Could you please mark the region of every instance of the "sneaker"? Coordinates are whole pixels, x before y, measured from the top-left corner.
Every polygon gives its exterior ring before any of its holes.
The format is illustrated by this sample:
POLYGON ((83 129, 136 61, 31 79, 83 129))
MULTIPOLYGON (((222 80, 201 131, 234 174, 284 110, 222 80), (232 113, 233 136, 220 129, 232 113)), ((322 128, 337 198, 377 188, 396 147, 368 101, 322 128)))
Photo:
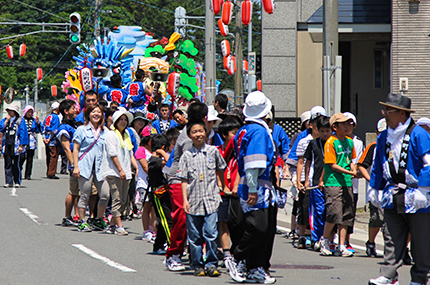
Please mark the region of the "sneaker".
POLYGON ((171 271, 183 271, 185 270, 185 266, 182 263, 179 257, 179 255, 173 255, 173 256, 166 258, 163 262, 164 265, 171 271))
POLYGON ((76 215, 71 219, 76 223, 80 220, 80 219, 78 215, 76 215))
POLYGON ((147 230, 149 231, 144 231, 142 236, 142 240, 149 242, 151 242, 152 238, 153 235, 152 235, 151 231, 147 230))
POLYGON ((53 175, 51 176, 47 176, 48 179, 54 179, 56 180, 61 179, 57 176, 53 175))
POLYGON ((300 249, 306 249, 306 238, 304 237, 300 237, 298 241, 297 248, 300 249))
POLYGON ((287 238, 294 239, 298 239, 299 237, 297 233, 293 230, 291 231, 287 234, 284 236, 287 238))
POLYGON ((149 242, 153 244, 155 243, 156 237, 157 236, 156 233, 152 232, 151 231, 152 236, 149 242))
POLYGON ((217 277, 222 274, 216 269, 218 268, 211 266, 213 267, 206 268, 206 272, 205 272, 207 276, 213 277, 217 277))
POLYGON ((78 231, 83 232, 92 232, 92 230, 89 224, 83 220, 81 221, 80 222, 78 226, 78 231))
POLYGON ((99 218, 95 218, 93 222, 92 226, 94 230, 102 231, 106 229, 107 225, 105 221, 103 219, 99 218))
POLYGON ((366 245, 366 252, 367 256, 371 257, 375 257, 377 256, 376 249, 376 244, 374 243, 370 243, 368 240, 365 245, 366 245))
POLYGON ((336 244, 334 242, 330 242, 329 244, 330 250, 332 253, 334 255, 336 251, 336 244))
POLYGON ((345 247, 339 247, 336 249, 335 256, 350 257, 351 257, 355 254, 354 253, 350 251, 345 247))
POLYGON ((64 227, 77 226, 77 223, 73 221, 72 217, 66 217, 68 218, 63 218, 62 222, 62 226, 64 227))
POLYGON ((4 188, 8 188, 12 186, 9 184, 4 184, 4 188))
POLYGON ((152 254, 157 255, 164 255, 166 252, 166 250, 161 248, 157 250, 153 250, 152 253, 152 254))
POLYGON ((320 244, 321 246, 320 250, 322 254, 322 255, 329 256, 333 255, 333 254, 330 248, 329 241, 325 239, 321 238, 320 244))
POLYGON ((195 268, 194 272, 194 276, 205 276, 205 272, 204 268, 198 267, 200 268, 195 268))
POLYGON ((116 225, 110 225, 106 228, 105 232, 109 234, 115 234, 116 229, 116 225))
POLYGON ((306 246, 309 247, 312 245, 312 241, 310 236, 306 236, 306 246))
POLYGON ((125 227, 116 227, 115 232, 115 234, 122 236, 128 235, 128 232, 123 228, 125 227))
POLYGON ((384 277, 385 276, 379 276, 378 278, 374 279, 370 279, 368 283, 370 285, 399 285, 397 278, 392 279, 384 277))
POLYGON ((315 251, 320 251, 321 247, 321 244, 319 239, 318 242, 317 240, 314 244, 314 247, 313 247, 315 251))
POLYGON ((13 187, 15 188, 19 188, 22 186, 19 184, 14 184, 13 187))
MULTIPOLYGON (((243 266, 239 267, 239 266, 242 262, 237 263, 232 257, 226 257, 224 260, 226 268, 227 268, 230 276, 233 280, 240 283, 246 281, 245 272, 242 267, 243 266)), ((245 268, 246 270, 246 265, 245 268)))
POLYGON ((348 241, 345 241, 345 245, 346 249, 352 252, 353 253, 355 253, 355 251, 351 245, 348 241))
MULTIPOLYGON (((258 267, 250 270, 247 275, 246 281, 244 282, 249 283, 265 283, 266 285, 266 273, 262 267, 258 267)), ((269 283, 267 283, 267 284, 271 284, 269 283)), ((273 281, 272 283, 274 283, 273 281)))

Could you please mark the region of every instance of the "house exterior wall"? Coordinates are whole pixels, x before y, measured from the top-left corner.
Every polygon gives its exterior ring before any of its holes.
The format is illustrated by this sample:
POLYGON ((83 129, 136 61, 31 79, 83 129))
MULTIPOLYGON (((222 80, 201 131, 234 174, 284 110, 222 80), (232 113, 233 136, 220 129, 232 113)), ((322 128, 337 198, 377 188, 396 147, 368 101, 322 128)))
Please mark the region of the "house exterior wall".
POLYGON ((429 35, 430 13, 430 2, 426 1, 416 2, 412 2, 400 0, 393 0, 392 11, 392 80, 391 84, 393 93, 399 92, 399 78, 404 77, 408 78, 409 88, 404 94, 412 99, 412 109, 416 110, 414 117, 428 116, 428 112, 430 104, 430 90, 429 86, 430 76, 430 39, 429 35))
POLYGON ((310 34, 306 31, 298 31, 297 56, 297 109, 298 115, 305 111, 309 110, 316 105, 322 105, 322 73, 321 69, 322 65, 322 43, 315 43, 313 42, 310 34))
POLYGON ((297 114, 296 82, 297 78, 296 59, 297 31, 297 4, 295 0, 280 0, 276 2, 276 8, 271 16, 263 10, 262 15, 262 56, 261 56, 263 92, 270 98, 275 108, 277 117, 295 117, 297 114))

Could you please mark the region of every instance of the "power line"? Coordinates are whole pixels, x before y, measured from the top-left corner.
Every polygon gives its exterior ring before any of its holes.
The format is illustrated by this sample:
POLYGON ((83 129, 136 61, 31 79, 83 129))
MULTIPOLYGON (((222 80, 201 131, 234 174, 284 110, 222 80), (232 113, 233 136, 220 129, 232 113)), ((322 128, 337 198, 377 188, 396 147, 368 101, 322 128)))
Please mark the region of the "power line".
POLYGON ((62 17, 51 13, 47 11, 36 7, 22 2, 18 0, 14 0, 12 1, 17 2, 21 4, 29 7, 40 11, 51 15, 67 21, 68 19, 62 17))
MULTIPOLYGON (((34 16, 39 14, 39 12, 37 12, 29 16, 24 16, 20 18, 17 20, 12 20, 4 18, 1 19, 3 19, 11 21, 20 21, 25 18, 26 21, 29 21, 34 16)), ((49 10, 53 10, 57 8, 62 5, 67 4, 65 3, 72 1, 70 0, 66 0, 66 1, 61 3, 56 6, 49 9, 49 10)), ((9 27, 2 30, 0 30, 0 32, 2 32, 6 30, 9 30, 16 27, 20 26, 21 25, 16 25, 18 26, 9 27)), ((36 19, 35 20, 45 17, 49 15, 43 15, 43 16, 36 19)), ((80 0, 73 4, 72 5, 76 4, 82 0, 80 0)), ((60 10, 51 13, 55 13, 62 10, 60 10)))
POLYGON ((166 9, 155 6, 150 4, 135 0, 131 0, 131 1, 144 5, 151 7, 155 9, 156 9, 170 13, 174 14, 174 12, 166 9))
MULTIPOLYGON (((65 9, 70 7, 71 6, 78 4, 78 3, 82 1, 80 0, 77 1, 54 12, 55 13, 62 11, 65 9)), ((11 29, 22 26, 23 25, 17 25, 15 26, 6 28, 2 30, 0 30, 0 32, 2 32, 6 30, 11 29)), ((44 15, 40 17, 33 20, 36 21, 42 19, 48 16, 49 15, 44 15)), ((63 5, 65 3, 69 1, 66 1, 59 5, 63 5)))

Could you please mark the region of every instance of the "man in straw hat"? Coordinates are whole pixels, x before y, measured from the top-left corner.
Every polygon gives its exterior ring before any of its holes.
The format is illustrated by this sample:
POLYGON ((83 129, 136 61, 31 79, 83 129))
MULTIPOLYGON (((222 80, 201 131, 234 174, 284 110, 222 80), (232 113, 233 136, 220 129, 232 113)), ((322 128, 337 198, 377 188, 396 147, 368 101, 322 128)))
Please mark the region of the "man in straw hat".
POLYGON ((414 263, 411 269, 411 281, 410 285, 427 284, 427 275, 430 269, 430 158, 430 135, 422 128, 416 126, 410 115, 413 111, 411 107, 411 99, 398 94, 389 94, 385 102, 380 102, 383 106, 382 113, 385 117, 388 129, 382 132, 378 137, 375 158, 371 175, 369 195, 370 202, 375 206, 382 206, 386 223, 385 234, 384 265, 381 266, 380 272, 381 276, 370 280, 368 284, 399 284, 397 280, 397 268, 401 266, 407 250, 408 232, 411 236, 411 252, 414 263), (378 191, 384 191, 381 201, 378 196, 378 191))

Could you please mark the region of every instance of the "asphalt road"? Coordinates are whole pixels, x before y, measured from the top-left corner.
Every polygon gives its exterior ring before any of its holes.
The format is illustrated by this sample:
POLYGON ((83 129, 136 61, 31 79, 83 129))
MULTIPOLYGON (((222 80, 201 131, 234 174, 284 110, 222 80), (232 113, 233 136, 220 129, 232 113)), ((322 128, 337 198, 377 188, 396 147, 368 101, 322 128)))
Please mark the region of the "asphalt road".
MULTIPOLYGON (((221 269, 221 276, 216 278, 202 277, 194 277, 191 270, 175 273, 167 271, 162 263, 164 257, 150 254, 152 250, 152 244, 140 240, 142 232, 141 220, 128 221, 123 224, 129 232, 128 236, 111 235, 100 232, 82 233, 73 228, 60 227, 64 212, 64 200, 68 191, 68 175, 59 175, 61 180, 49 180, 45 178, 45 165, 43 160, 34 160, 33 181, 23 181, 23 187, 16 190, 0 188, 0 207, 2 215, 0 231, 1 252, 0 267, 0 284, 175 284, 206 284, 233 283, 225 269, 221 269)), ((357 249, 356 255, 352 258, 332 257, 325 257, 311 250, 297 250, 291 241, 277 234, 272 259, 272 275, 277 278, 277 284, 299 284, 303 285, 328 284, 367 284, 368 279, 379 276, 379 262, 383 262, 383 258, 367 258, 363 250, 357 249)), ((409 267, 402 267, 400 271, 400 284, 409 284, 409 267)), ((283 228, 289 228, 284 213, 280 213, 279 225, 283 228)), ((3 160, 0 160, 0 183, 4 182, 3 160)), ((366 240, 354 239, 357 244, 363 245, 366 240)))

